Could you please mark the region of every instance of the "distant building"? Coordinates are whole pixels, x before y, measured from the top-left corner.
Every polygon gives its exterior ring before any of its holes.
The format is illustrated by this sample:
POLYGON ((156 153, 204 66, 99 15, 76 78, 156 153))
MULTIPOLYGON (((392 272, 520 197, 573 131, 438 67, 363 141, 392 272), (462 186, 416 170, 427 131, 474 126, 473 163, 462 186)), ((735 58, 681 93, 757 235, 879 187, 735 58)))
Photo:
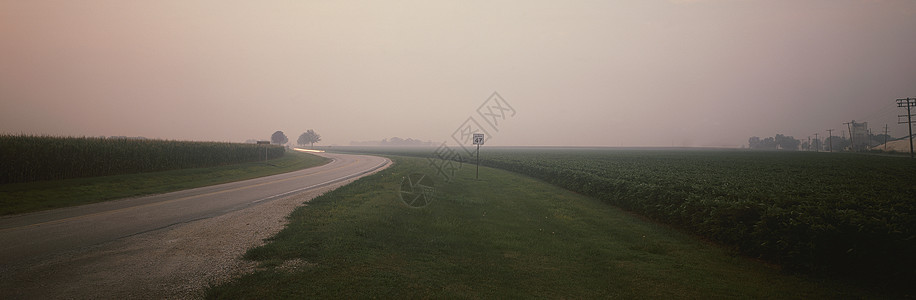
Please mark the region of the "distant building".
POLYGON ((870 139, 868 131, 867 122, 857 122, 853 120, 850 125, 851 135, 852 141, 851 147, 853 151, 863 151, 868 149, 870 145, 870 139))

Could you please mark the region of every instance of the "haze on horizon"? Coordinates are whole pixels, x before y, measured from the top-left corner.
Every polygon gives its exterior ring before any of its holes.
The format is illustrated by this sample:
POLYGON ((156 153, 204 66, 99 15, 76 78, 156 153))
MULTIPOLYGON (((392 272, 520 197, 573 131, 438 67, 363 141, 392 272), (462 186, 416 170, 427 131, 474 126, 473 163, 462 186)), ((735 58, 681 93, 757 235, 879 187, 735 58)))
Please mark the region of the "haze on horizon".
POLYGON ((752 136, 790 135, 800 139, 833 128, 838 135, 849 120, 866 121, 877 134, 888 123, 892 137, 905 136, 906 127, 897 123, 896 98, 916 97, 916 0, 795 0, 507 1, 128 1, 0 0, 0 133, 78 136, 141 136, 166 139, 230 141, 265 140, 276 130, 283 130, 292 142, 307 129, 315 129, 324 139, 319 145, 347 145, 351 142, 397 137, 444 142, 496 90, 517 112, 502 123, 489 145, 643 146, 741 146, 752 136))

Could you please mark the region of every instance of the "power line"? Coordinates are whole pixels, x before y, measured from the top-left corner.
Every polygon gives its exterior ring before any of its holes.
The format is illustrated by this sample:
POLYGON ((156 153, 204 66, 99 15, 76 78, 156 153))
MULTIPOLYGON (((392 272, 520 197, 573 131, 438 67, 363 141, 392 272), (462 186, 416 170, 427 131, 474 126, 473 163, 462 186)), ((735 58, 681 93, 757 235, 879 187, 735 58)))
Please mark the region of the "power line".
POLYGON ((881 108, 875 111, 868 115, 864 118, 861 119, 866 120, 873 120, 876 116, 879 117, 889 117, 893 115, 894 111, 897 107, 894 106, 893 103, 889 103, 888 105, 881 108))

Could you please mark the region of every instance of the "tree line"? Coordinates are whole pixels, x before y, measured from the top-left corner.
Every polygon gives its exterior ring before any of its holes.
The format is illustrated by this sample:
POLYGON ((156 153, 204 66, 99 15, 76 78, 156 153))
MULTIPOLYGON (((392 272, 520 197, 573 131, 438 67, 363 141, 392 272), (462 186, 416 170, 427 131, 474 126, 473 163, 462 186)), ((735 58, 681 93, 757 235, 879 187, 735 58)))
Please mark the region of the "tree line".
POLYGON ((423 141, 418 139, 408 138, 405 139, 397 137, 393 137, 389 139, 385 138, 380 141, 351 141, 349 145, 358 146, 431 146, 433 145, 432 141, 423 141))
MULTIPOLYGON (((786 136, 778 133, 776 136, 762 138, 755 136, 750 137, 748 141, 748 147, 751 149, 764 150, 815 151, 850 151, 852 143, 849 139, 844 136, 831 136, 824 138, 809 138, 799 140, 792 136, 786 136)), ((888 135, 882 134, 874 134, 868 133, 866 141, 856 141, 856 148, 861 150, 863 144, 868 148, 875 147, 885 143, 885 141, 891 141, 896 140, 888 135)))
MULTIPOLYGON (((297 145, 302 146, 309 145, 310 147, 317 143, 321 141, 321 136, 312 129, 308 129, 299 136, 297 140, 297 145)), ((270 142, 273 144, 281 145, 285 145, 289 143, 289 139, 283 131, 276 131, 271 135, 270 142)), ((253 140, 249 140, 250 143, 253 140)))

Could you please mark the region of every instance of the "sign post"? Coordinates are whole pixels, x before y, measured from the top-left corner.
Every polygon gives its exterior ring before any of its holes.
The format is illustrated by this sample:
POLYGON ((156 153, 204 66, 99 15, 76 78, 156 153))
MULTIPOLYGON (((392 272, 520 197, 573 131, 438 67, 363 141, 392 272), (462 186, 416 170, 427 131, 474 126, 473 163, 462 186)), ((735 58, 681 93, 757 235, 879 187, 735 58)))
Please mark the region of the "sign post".
POLYGON ((484 142, 484 134, 480 133, 474 133, 473 136, 473 144, 478 146, 477 147, 477 167, 475 179, 479 179, 479 155, 480 147, 484 142))

